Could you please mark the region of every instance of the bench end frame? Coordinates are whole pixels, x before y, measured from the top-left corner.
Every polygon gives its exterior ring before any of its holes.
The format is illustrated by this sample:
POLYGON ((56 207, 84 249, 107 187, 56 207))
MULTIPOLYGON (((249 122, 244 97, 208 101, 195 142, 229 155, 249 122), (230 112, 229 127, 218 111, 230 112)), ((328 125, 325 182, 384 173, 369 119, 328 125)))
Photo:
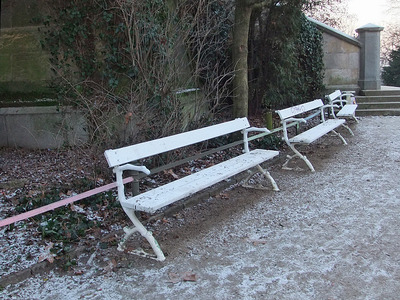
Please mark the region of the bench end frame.
MULTIPOLYGON (((280 116, 283 129, 283 139, 290 148, 294 153, 294 155, 287 155, 287 159, 281 168, 291 170, 287 165, 292 159, 297 157, 302 159, 306 164, 311 171, 312 172, 316 172, 313 166, 306 156, 302 154, 295 148, 295 144, 300 143, 308 144, 312 142, 308 140, 302 141, 293 141, 289 140, 287 128, 292 124, 295 123, 299 124, 300 122, 305 123, 311 118, 315 116, 320 115, 321 122, 317 127, 328 122, 332 123, 331 121, 325 119, 325 109, 331 108, 333 110, 333 104, 324 105, 321 99, 317 99, 312 101, 292 107, 281 110, 276 111, 279 116, 280 116), (305 118, 301 118, 295 117, 304 113, 313 111, 318 109, 318 112, 311 115, 305 118)), ((341 120, 342 121, 336 120, 333 125, 335 128, 330 128, 329 131, 332 132, 342 140, 343 144, 347 145, 346 141, 341 135, 341 134, 334 130, 338 126, 343 125, 345 121, 341 120)), ((316 135, 315 139, 319 137, 316 135)))

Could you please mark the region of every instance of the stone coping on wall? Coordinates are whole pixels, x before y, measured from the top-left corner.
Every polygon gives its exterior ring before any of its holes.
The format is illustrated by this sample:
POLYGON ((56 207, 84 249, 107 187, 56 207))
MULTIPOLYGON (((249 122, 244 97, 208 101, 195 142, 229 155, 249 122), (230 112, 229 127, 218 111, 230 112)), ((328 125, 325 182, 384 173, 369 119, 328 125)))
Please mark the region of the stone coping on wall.
POLYGON ((310 17, 306 18, 313 23, 322 31, 332 35, 338 38, 346 41, 352 44, 361 48, 361 44, 359 40, 351 36, 332 27, 314 19, 310 17))

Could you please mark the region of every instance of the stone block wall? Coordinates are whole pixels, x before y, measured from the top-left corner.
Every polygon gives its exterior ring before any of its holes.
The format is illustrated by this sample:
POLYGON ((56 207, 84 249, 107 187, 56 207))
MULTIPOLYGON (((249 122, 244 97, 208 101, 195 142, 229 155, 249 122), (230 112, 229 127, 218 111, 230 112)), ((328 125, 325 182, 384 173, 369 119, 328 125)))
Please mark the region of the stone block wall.
POLYGON ((77 111, 71 108, 65 107, 61 109, 55 106, 51 107, 20 107, 0 108, 0 147, 16 147, 44 149, 49 148, 58 148, 64 146, 73 146, 85 144, 88 140, 88 132, 87 123, 85 117, 77 111))
POLYGON ((346 86, 350 88, 356 87, 359 78, 360 62, 360 47, 354 45, 327 33, 323 33, 324 44, 323 45, 324 53, 325 73, 324 84, 329 87, 342 86, 346 86))
POLYGON ((46 13, 46 7, 43 1, 39 0, 1 0, 0 48, 0 94, 9 93, 42 93, 48 91, 48 85, 51 78, 51 70, 48 60, 48 56, 42 49, 40 43, 41 38, 38 29, 41 22, 39 19, 40 15, 46 13))
POLYGON ((323 46, 325 70, 324 84, 330 92, 337 89, 344 90, 359 90, 358 84, 360 73, 360 55, 362 46, 359 40, 350 36, 316 20, 309 18, 310 21, 313 22, 322 33, 323 37, 323 46))

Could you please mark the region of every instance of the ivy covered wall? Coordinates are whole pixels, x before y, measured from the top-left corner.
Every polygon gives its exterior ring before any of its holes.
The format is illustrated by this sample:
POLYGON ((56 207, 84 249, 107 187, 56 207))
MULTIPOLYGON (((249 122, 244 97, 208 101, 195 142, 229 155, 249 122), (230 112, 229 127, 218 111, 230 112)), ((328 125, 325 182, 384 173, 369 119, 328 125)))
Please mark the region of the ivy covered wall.
POLYGON ((49 92, 48 85, 51 75, 48 61, 48 57, 41 47, 40 42, 40 35, 38 29, 40 25, 39 16, 46 11, 44 1, 38 0, 1 0, 1 16, 0 39, 0 95, 17 93, 20 94, 30 94, 41 95, 49 92))
MULTIPOLYGON (((48 55, 42 49, 40 43, 41 37, 38 28, 43 25, 41 16, 48 15, 48 9, 44 0, 1 0, 0 53, 0 95, 16 93, 21 94, 44 94, 49 92, 49 85, 52 75, 48 55)), ((346 86, 356 88, 359 74, 359 56, 360 46, 354 38, 343 39, 343 34, 336 34, 335 30, 320 23, 316 25, 323 31, 324 39, 324 53, 325 73, 324 84, 328 87, 346 86)))

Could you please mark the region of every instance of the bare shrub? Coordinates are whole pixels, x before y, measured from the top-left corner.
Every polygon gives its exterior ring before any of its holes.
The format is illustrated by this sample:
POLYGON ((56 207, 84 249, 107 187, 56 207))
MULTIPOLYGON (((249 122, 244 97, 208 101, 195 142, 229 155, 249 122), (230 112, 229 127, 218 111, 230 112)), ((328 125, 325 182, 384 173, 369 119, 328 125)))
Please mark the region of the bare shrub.
POLYGON ((229 96, 232 73, 229 66, 228 45, 231 22, 229 13, 223 5, 228 5, 229 1, 204 0, 199 2, 190 0, 176 4, 159 0, 141 1, 129 1, 125 0, 109 1, 88 0, 82 1, 75 0, 64 2, 49 1, 54 13, 45 20, 46 28, 43 44, 51 54, 51 60, 56 76, 56 84, 62 96, 62 103, 73 104, 85 114, 89 122, 90 142, 91 146, 100 150, 168 135, 210 122, 215 114, 221 107, 222 100, 229 96))

